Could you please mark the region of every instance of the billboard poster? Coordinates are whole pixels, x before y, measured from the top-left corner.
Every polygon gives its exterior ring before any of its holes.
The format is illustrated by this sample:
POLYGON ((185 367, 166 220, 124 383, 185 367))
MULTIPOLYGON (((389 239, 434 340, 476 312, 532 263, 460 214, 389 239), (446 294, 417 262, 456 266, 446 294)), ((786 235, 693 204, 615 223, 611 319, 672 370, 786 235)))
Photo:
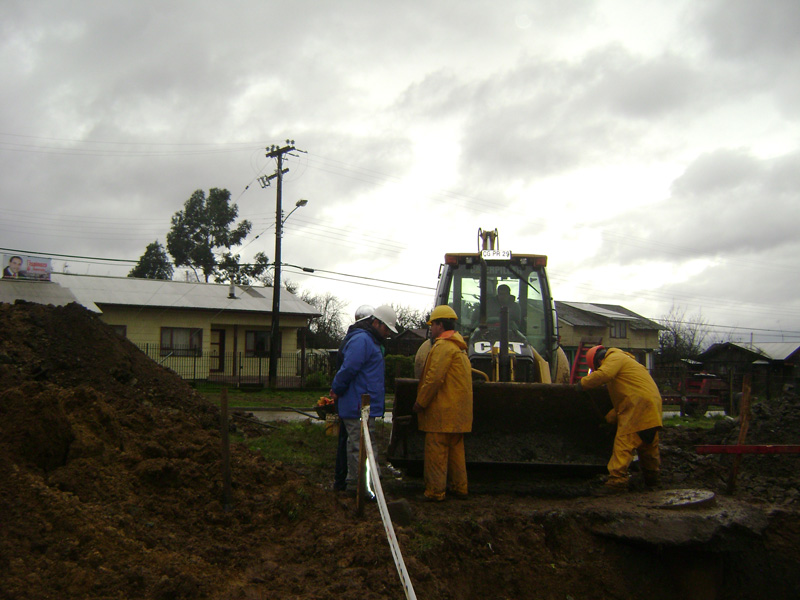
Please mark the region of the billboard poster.
POLYGON ((2 259, 3 273, 2 277, 4 280, 13 279, 32 280, 49 281, 51 272, 51 259, 14 254, 4 254, 2 259))

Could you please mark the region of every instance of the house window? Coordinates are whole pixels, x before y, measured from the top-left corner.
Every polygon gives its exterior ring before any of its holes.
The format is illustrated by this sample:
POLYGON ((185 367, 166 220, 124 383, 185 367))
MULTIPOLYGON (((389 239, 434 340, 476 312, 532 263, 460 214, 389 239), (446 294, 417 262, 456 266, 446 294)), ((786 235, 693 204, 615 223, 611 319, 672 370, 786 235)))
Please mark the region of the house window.
POLYGON ((271 332, 267 331, 246 331, 245 338, 245 357, 266 357, 269 355, 270 347, 270 338, 271 332))
POLYGON ((161 355, 188 356, 200 356, 202 351, 202 329, 196 328, 183 328, 161 327, 161 355))
POLYGON ((112 330, 113 328, 114 333, 121 337, 127 337, 127 326, 125 325, 112 325, 112 330))
POLYGON ((619 339, 620 338, 627 338, 627 323, 624 321, 612 321, 610 329, 610 337, 619 339))

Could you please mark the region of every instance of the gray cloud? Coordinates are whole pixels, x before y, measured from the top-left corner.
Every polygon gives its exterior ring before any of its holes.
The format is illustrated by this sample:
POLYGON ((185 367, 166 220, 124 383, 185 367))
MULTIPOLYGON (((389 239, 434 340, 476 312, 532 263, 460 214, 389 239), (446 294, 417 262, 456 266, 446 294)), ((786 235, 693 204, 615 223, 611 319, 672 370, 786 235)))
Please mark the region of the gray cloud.
POLYGON ((518 229, 519 245, 538 247, 527 234, 557 235, 587 226, 604 235, 596 265, 628 267, 663 260, 677 266, 700 256, 720 263, 674 288, 665 280, 664 294, 685 290, 698 298, 740 294, 734 274, 741 269, 777 302, 800 295, 784 272, 765 267, 795 263, 798 177, 796 130, 800 92, 797 2, 778 0, 757 4, 737 0, 655 5, 673 17, 676 30, 665 34, 661 23, 647 23, 658 36, 608 35, 625 4, 606 1, 571 6, 560 2, 513 3, 440 1, 377 5, 363 0, 329 5, 304 0, 288 3, 236 0, 223 4, 198 1, 113 3, 8 2, 0 26, 0 100, 5 108, 0 115, 0 233, 4 247, 90 255, 138 257, 151 240, 164 240, 170 218, 196 188, 227 187, 261 238, 249 240, 243 253, 272 252, 275 189, 262 190, 254 178, 275 168, 264 156, 264 146, 291 138, 307 152, 289 160, 284 204, 305 196, 311 203, 292 217, 285 242, 295 264, 338 268, 368 258, 376 271, 399 269, 396 258, 409 248, 444 245, 419 221, 444 204, 460 224, 492 218, 518 229), (570 195, 587 173, 611 167, 625 179, 642 166, 685 165, 663 201, 643 182, 642 200, 625 209, 570 195), (450 180, 411 185, 404 179, 420 167, 419 145, 425 145, 427 167, 456 162, 457 173, 450 180), (568 181, 548 198, 530 198, 538 184, 568 181), (550 210, 558 203, 576 211, 566 224, 550 210), (407 203, 390 193, 403 182, 407 203), (530 211, 507 211, 531 201, 530 211))
POLYGON ((745 0, 716 0, 697 4, 697 13, 687 20, 705 38, 710 57, 723 68, 734 69, 741 81, 774 97, 775 105, 788 117, 796 119, 800 116, 800 40, 797 33, 800 22, 800 4, 793 0, 776 0, 768 2, 752 2, 745 0))
MULTIPOLYGON (((800 221, 800 152, 771 159, 759 159, 744 151, 720 150, 697 158, 674 183, 670 197, 658 204, 635 209, 605 225, 608 237, 600 255, 624 263, 659 259, 663 260, 720 259, 734 261, 743 256, 757 261, 753 253, 773 251, 783 265, 792 263, 800 250, 800 240, 797 236, 797 225, 800 221), (648 252, 630 252, 630 247, 642 246, 648 245, 648 252)), ((765 258, 759 261, 766 265, 770 262, 765 258)))

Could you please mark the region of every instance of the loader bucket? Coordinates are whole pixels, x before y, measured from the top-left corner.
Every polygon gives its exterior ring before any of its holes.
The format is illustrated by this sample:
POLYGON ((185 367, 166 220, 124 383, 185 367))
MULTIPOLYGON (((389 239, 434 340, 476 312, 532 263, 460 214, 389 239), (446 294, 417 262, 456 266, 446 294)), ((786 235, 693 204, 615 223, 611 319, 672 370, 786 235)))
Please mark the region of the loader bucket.
MULTIPOLYGON (((486 467, 517 470, 528 469, 584 471, 591 474, 604 471, 611 454, 615 429, 605 424, 604 416, 612 407, 606 388, 580 392, 571 385, 530 383, 492 383, 479 381, 473 383, 473 431, 465 435, 467 468, 486 467)), ((407 469, 410 473, 421 472, 424 455, 424 432, 420 432, 412 408, 415 401, 418 381, 414 379, 396 379, 393 422, 388 459, 393 466, 407 469)))

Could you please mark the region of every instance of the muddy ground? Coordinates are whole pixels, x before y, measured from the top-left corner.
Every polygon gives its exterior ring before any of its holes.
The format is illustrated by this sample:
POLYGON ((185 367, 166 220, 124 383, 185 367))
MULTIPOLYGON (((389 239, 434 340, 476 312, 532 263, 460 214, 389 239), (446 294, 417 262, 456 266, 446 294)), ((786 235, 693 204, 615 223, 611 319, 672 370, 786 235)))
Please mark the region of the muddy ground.
MULTIPOLYGON (((0 308, 0 598, 59 599, 69 598, 226 599, 301 598, 381 599, 404 597, 375 503, 367 506, 364 518, 355 516, 354 500, 329 492, 330 472, 308 472, 288 464, 273 464, 238 444, 232 446, 233 502, 223 507, 219 412, 176 376, 158 366, 77 304, 59 308, 19 303, 0 308)), ((635 491, 624 497, 594 497, 595 480, 556 480, 533 474, 508 486, 474 476, 471 499, 434 504, 421 502, 419 482, 386 478, 386 497, 407 509, 395 530, 418 598, 448 599, 493 598, 589 599, 598 598, 796 598, 800 585, 800 476, 796 456, 744 457, 734 497, 723 494, 730 473, 730 459, 696 454, 696 443, 735 443, 739 428, 733 421, 708 432, 665 430, 662 444, 664 492, 635 491), (705 500, 705 491, 716 492, 715 503, 675 510, 674 499, 705 500)), ((747 440, 752 443, 799 443, 800 409, 796 396, 788 395, 770 405, 757 404, 747 440)))

